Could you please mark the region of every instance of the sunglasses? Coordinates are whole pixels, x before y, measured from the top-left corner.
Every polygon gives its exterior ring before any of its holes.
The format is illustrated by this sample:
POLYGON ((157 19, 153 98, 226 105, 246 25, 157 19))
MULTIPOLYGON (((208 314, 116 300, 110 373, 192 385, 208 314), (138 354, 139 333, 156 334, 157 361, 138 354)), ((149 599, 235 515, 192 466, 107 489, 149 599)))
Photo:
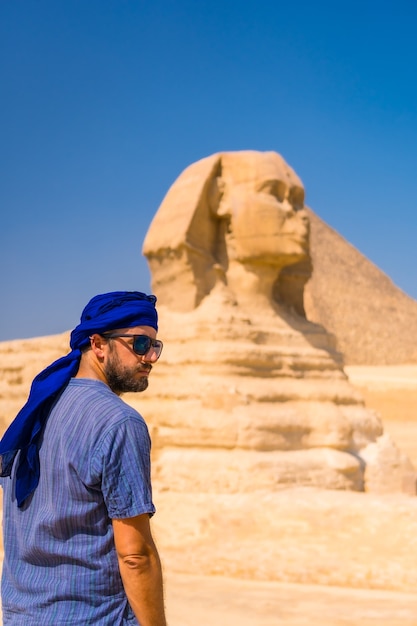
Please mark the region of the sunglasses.
POLYGON ((163 341, 154 339, 146 335, 138 335, 126 334, 112 333, 103 335, 107 339, 120 338, 118 337, 129 338, 133 338, 133 342, 132 347, 134 352, 138 355, 142 356, 148 353, 152 348, 157 360, 160 356, 162 351, 163 345, 163 341))

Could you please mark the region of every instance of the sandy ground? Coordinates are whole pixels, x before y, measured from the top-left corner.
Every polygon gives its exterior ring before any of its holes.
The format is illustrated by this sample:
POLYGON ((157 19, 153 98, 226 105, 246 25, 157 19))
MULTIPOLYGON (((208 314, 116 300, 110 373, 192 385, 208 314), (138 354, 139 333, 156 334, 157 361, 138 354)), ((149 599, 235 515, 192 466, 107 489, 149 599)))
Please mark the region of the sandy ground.
POLYGON ((167 578, 166 589, 168 622, 170 626, 278 626, 282 624, 294 626, 318 625, 325 626, 417 626, 417 595, 379 591, 364 591, 314 585, 287 584, 268 582, 245 581, 225 578, 176 575, 167 578))

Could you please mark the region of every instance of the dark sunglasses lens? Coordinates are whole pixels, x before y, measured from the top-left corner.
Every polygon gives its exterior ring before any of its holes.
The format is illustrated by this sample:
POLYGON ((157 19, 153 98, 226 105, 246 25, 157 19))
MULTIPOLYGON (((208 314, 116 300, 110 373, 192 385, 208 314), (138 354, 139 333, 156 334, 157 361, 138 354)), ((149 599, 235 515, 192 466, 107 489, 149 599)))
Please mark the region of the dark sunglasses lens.
POLYGON ((149 350, 151 348, 152 342, 151 338, 144 335, 140 335, 142 336, 137 336, 134 338, 133 347, 134 350, 137 354, 142 355, 146 354, 149 350))
POLYGON ((139 355, 144 355, 148 353, 152 346, 158 358, 162 350, 162 343, 157 340, 154 341, 149 337, 145 335, 141 335, 135 337, 133 344, 133 348, 135 352, 139 355))

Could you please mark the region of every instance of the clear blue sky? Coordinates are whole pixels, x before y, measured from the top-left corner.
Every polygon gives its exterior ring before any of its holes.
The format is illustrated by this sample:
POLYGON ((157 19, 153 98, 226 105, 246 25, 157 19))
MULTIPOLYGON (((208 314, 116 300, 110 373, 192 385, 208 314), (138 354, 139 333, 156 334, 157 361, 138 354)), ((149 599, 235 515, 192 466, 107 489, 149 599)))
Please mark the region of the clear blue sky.
POLYGON ((408 294, 417 299, 417 3, 413 0, 310 1, 250 0, 1 0, 0 5, 0 197, 1 219, 0 242, 0 340, 55 334, 75 327, 84 304, 95 294, 118 289, 150 290, 150 276, 140 250, 148 226, 169 186, 188 164, 213 152, 246 149, 279 151, 304 181, 307 204, 384 271, 408 294))

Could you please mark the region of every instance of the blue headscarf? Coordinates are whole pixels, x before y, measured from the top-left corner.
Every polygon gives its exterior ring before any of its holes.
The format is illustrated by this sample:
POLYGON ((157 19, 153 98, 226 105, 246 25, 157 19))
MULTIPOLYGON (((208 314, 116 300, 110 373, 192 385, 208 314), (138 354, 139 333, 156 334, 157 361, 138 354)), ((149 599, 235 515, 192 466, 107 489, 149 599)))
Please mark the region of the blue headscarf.
POLYGON ((16 498, 20 508, 26 499, 37 488, 40 473, 39 452, 41 435, 48 416, 53 405, 59 397, 71 378, 78 372, 81 356, 81 350, 89 345, 91 334, 138 326, 149 326, 157 330, 158 317, 155 305, 157 297, 139 292, 112 292, 94 297, 83 310, 79 325, 72 331, 70 341, 71 352, 53 363, 36 376, 32 383, 30 393, 27 401, 5 433, 0 443, 0 477, 10 476, 16 454, 20 450, 19 463, 16 474, 16 498))

